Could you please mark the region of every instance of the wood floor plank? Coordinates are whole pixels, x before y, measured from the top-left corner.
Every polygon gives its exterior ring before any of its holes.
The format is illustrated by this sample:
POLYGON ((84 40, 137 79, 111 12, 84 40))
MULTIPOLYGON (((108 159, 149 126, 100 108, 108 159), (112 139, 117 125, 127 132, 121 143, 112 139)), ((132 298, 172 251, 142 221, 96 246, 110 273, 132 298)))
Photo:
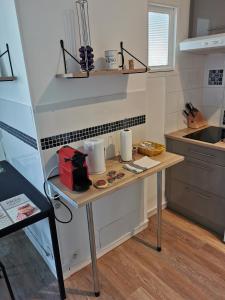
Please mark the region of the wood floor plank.
POLYGON ((219 237, 213 233, 209 231, 178 215, 167 209, 167 210, 164 211, 164 222, 168 221, 171 224, 175 224, 176 227, 190 234, 197 239, 195 240, 201 242, 205 244, 211 245, 213 248, 224 254, 225 254, 225 249, 224 245, 225 245, 222 241, 221 243, 221 237, 219 237))
MULTIPOLYGON (((161 253, 156 252, 134 239, 129 240, 98 260, 101 289, 99 300, 221 300, 225 299, 225 246, 219 237, 199 226, 166 209, 163 213, 163 248, 161 253)), ((16 295, 16 300, 59 300, 57 283, 40 256, 23 233, 18 233, 0 240, 0 258, 5 264, 16 295)), ((91 266, 89 265, 65 281, 68 300, 93 300, 91 266)), ((148 228, 137 236, 155 245, 156 237, 156 218, 152 217, 148 228)), ((0 300, 9 300, 4 280, 0 278, 0 300)))
MULTIPOLYGON (((134 249, 131 254, 134 258, 136 255, 136 260, 141 264, 146 266, 150 270, 163 282, 167 284, 176 294, 176 298, 174 294, 174 299, 193 299, 198 300, 203 298, 204 294, 198 287, 193 285, 193 282, 181 274, 174 266, 170 264, 170 261, 165 260, 164 256, 165 254, 164 249, 160 254, 154 251, 151 256, 149 253, 149 248, 144 249, 142 245, 136 245, 135 249, 134 249)), ((172 297, 168 298, 172 300, 172 297)))
MULTIPOLYGON (((132 288, 126 289, 125 290, 125 286, 120 286, 123 291, 124 299, 125 299, 136 289, 141 286, 145 288, 151 296, 157 299, 170 299, 175 298, 179 299, 179 295, 177 294, 156 276, 146 264, 142 264, 135 256, 129 254, 129 252, 132 252, 132 245, 128 245, 128 250, 126 247, 125 252, 122 246, 118 248, 118 253, 115 257, 110 259, 110 264, 115 266, 120 273, 125 275, 123 276, 132 288), (119 265, 117 259, 118 255, 122 257, 121 263, 119 265), (132 277, 130 276, 132 273, 132 277)), ((107 270, 110 278, 111 276, 110 270, 107 270)), ((133 246, 135 246, 136 242, 133 242, 133 246)), ((118 278, 117 281, 118 282, 122 278, 118 278)))
POLYGON ((140 287, 142 288, 137 289, 127 300, 141 300, 139 299, 144 300, 154 300, 154 298, 148 293, 147 292, 144 288, 140 287))

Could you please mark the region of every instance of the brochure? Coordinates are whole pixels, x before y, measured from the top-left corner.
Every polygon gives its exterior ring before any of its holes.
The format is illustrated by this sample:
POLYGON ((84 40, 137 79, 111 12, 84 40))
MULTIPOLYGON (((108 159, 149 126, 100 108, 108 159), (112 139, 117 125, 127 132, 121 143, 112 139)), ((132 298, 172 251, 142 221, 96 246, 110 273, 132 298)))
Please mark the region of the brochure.
POLYGON ((0 230, 9 226, 13 224, 28 218, 40 212, 39 208, 24 194, 22 194, 6 200, 2 202, 0 202, 0 230))

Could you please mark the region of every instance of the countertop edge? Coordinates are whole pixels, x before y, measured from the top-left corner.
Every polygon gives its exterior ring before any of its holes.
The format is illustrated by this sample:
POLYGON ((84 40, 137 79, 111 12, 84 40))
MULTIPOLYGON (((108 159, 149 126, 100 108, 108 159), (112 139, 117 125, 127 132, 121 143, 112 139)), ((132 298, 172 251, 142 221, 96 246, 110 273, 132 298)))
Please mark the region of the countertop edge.
MULTIPOLYGON (((186 138, 184 136, 203 129, 206 128, 213 126, 214 125, 210 125, 197 129, 186 128, 182 129, 169 133, 165 134, 165 138, 188 143, 194 145, 221 151, 225 151, 225 143, 223 142, 219 142, 215 144, 194 140, 186 138)), ((216 125, 215 127, 217 127, 216 125)))

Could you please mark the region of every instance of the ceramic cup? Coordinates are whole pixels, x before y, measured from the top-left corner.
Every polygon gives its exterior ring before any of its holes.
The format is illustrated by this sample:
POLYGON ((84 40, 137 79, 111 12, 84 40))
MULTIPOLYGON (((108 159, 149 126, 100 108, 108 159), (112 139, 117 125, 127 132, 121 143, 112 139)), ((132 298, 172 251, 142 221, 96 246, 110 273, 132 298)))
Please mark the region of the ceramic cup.
POLYGON ((117 50, 106 50, 105 52, 105 56, 106 68, 110 70, 118 69, 119 67, 119 51, 117 50))

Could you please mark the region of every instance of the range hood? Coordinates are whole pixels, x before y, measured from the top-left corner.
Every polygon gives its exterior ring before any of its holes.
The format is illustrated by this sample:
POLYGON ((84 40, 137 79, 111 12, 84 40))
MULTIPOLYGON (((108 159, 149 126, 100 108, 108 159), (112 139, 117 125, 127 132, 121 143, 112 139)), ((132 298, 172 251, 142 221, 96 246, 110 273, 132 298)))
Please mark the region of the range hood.
POLYGON ((201 54, 220 53, 225 53, 225 33, 221 33, 223 34, 218 34, 193 38, 191 38, 187 39, 180 43, 180 51, 193 52, 197 54, 201 54))

